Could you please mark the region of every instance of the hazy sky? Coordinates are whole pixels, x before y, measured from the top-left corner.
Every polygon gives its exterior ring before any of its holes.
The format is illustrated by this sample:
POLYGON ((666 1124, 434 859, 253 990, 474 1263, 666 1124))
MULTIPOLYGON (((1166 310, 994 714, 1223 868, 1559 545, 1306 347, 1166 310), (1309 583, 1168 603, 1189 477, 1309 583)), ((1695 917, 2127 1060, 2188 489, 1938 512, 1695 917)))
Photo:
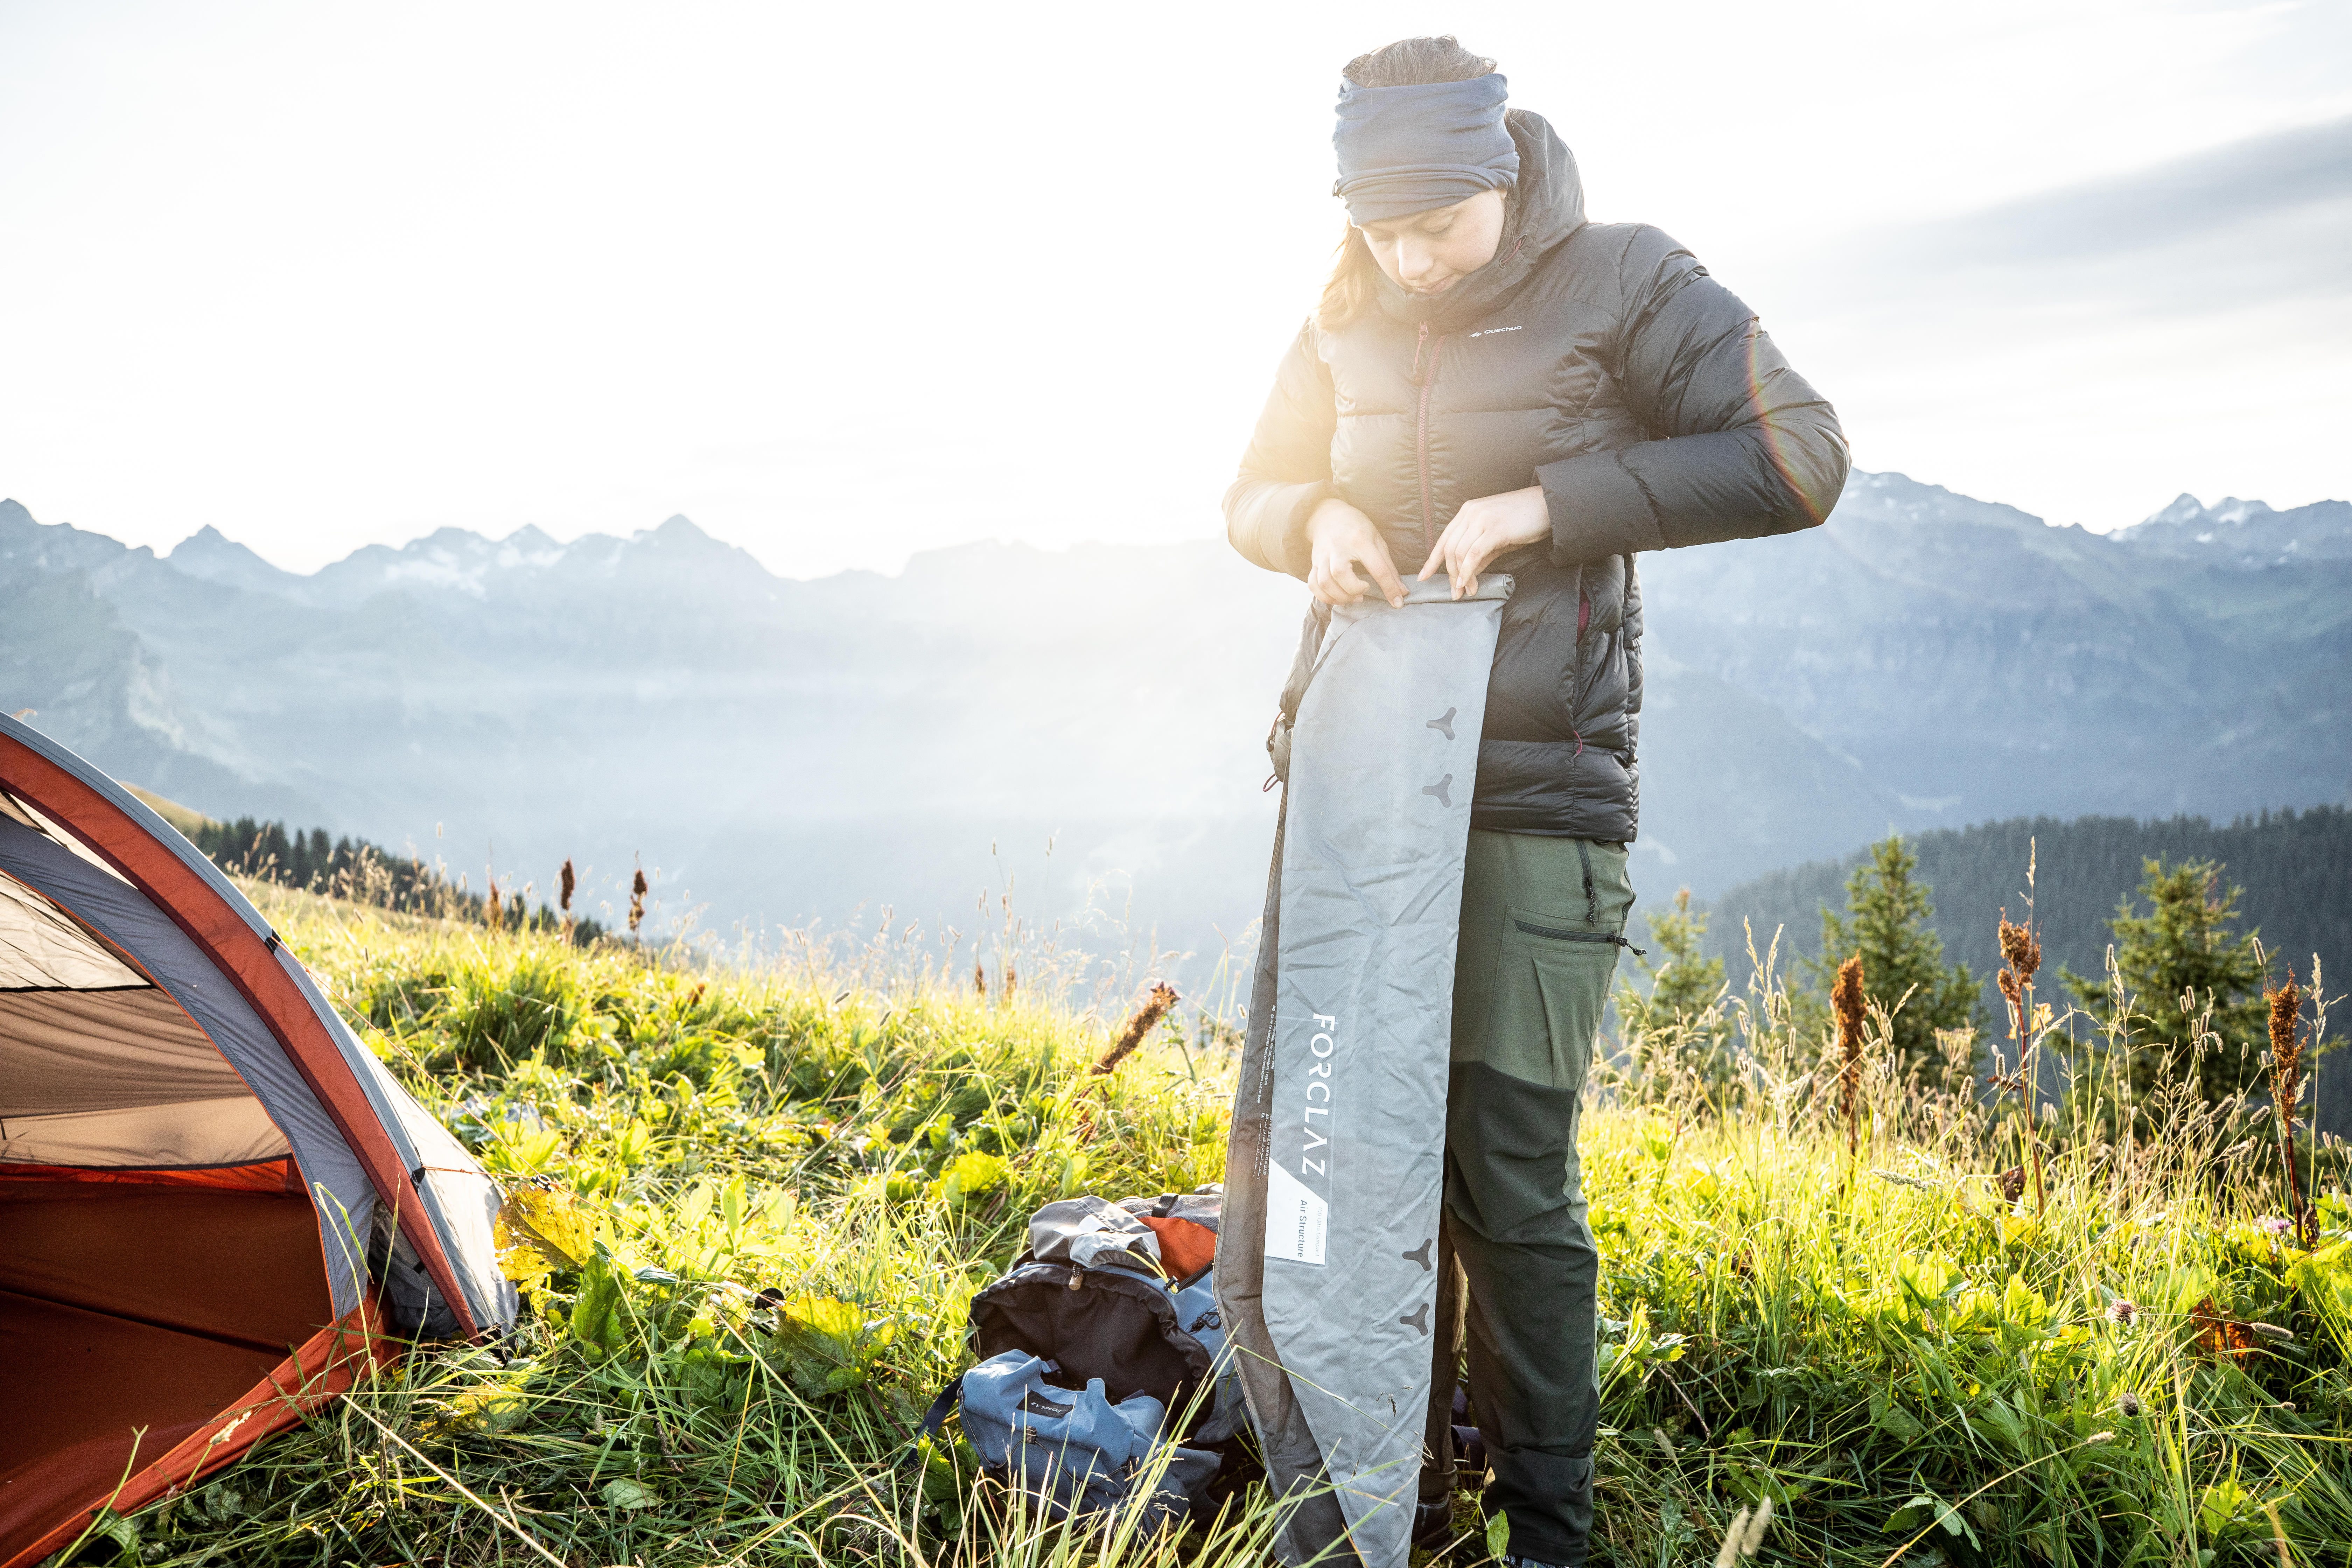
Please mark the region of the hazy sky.
POLYGON ((1517 103, 1549 114, 1580 158, 1595 216, 1663 225, 1757 309, 1794 362, 1841 406, 1859 461, 2101 529, 2137 520, 2183 489, 2297 504, 2352 489, 2352 4, 1594 4, 1066 6, 140 4, 133 0, 0 0, 0 487, 35 512, 163 549, 207 521, 297 570, 440 527, 630 531, 680 510, 790 575, 898 563, 911 550, 973 538, 1155 540, 1204 534, 1277 356, 1314 293, 1337 233, 1328 126, 1337 69, 1352 53, 1413 32, 1449 30, 1503 62, 1517 103))

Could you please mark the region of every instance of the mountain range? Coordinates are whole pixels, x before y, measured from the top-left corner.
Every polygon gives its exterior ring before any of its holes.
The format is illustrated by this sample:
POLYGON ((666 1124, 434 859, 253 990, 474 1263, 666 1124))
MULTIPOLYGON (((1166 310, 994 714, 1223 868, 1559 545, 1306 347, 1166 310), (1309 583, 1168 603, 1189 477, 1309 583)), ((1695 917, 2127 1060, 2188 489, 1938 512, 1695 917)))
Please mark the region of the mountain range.
MULTIPOLYGON (((987 543, 917 555, 902 574, 782 579, 679 516, 627 538, 443 531, 294 575, 206 526, 163 555, 29 514, 0 501, 0 702, 120 776, 220 817, 254 814, 415 847, 459 873, 549 884, 566 856, 588 866, 593 911, 640 861, 656 876, 658 917, 726 932, 895 918, 1001 933, 1008 917, 1071 932, 1097 952, 1162 942, 1214 954, 1257 913, 1274 814, 1262 742, 1305 601, 1299 584, 1249 568, 1218 542, 1042 550, 987 543)), ((2343 801, 2352 772, 2352 503, 2176 502, 2142 523, 2104 537, 1890 474, 1855 473, 1830 521, 1803 534, 1643 557, 1647 667, 1639 885, 1708 895, 1773 868, 1843 854, 1875 835, 2027 815, 2217 816, 2343 801)))

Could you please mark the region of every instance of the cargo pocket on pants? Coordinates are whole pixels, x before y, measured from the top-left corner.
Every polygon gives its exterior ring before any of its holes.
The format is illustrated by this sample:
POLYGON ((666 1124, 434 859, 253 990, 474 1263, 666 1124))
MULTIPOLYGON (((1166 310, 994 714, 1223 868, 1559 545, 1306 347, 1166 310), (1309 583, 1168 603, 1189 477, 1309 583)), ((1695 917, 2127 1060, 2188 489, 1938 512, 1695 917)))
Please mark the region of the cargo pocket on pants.
POLYGON ((1538 1084, 1576 1093, 1583 1088, 1622 940, 1612 933, 1590 930, 1576 919, 1511 905, 1507 910, 1489 1004, 1484 1061, 1498 1071, 1538 1084))

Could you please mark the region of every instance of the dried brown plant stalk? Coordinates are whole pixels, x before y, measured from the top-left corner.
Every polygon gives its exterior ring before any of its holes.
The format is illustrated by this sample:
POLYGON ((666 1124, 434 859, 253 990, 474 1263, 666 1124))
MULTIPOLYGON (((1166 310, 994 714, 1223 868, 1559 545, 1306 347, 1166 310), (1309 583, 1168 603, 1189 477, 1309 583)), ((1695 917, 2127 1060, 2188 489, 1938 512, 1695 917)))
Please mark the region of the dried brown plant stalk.
POLYGON ((1164 982, 1156 982, 1143 1004, 1129 1020, 1112 1045, 1090 1069, 1090 1076, 1107 1075, 1138 1047, 1180 999, 1174 989, 1164 982))
POLYGON ((976 959, 973 974, 973 979, 976 994, 982 1001, 985 1002, 988 993, 987 980, 983 963, 976 959))
POLYGON ((1997 984, 2011 1009, 2013 1040, 2017 1047, 2017 1080, 2022 1140, 2026 1143, 2038 1214, 2046 1212, 2046 1188, 2040 1142, 2034 1128, 2034 1101, 2038 1095, 2038 1064, 2033 1058, 2034 1023, 2032 991, 2042 960, 2041 944, 2032 927, 2030 909, 2026 923, 2013 923, 2007 919, 2005 909, 1999 922, 1999 944, 2005 964, 1997 976, 1997 984))
POLYGON ((645 914, 644 900, 649 889, 649 884, 641 866, 635 870, 631 887, 631 895, 628 916, 628 928, 633 936, 637 933, 645 914))
POLYGON ((488 878, 485 898, 485 919, 489 929, 494 932, 502 930, 504 914, 501 891, 494 875, 488 878))
POLYGON ((1840 1113, 1848 1127, 1850 1157, 1858 1152, 1860 1101, 1865 1006, 1863 963, 1858 953, 1841 963, 1832 986, 1831 999, 1836 1023, 1839 1057, 1838 1080, 1840 1113))
POLYGON ((2303 995, 2291 967, 2283 986, 2267 992, 2272 1097, 2277 1115, 2282 1162, 2285 1173, 2290 1217, 2299 1244, 2307 1251, 2313 1246, 2312 1215, 2303 1197, 2294 1150, 2295 1112, 2302 1084, 2302 1041, 2297 1028, 2303 995))

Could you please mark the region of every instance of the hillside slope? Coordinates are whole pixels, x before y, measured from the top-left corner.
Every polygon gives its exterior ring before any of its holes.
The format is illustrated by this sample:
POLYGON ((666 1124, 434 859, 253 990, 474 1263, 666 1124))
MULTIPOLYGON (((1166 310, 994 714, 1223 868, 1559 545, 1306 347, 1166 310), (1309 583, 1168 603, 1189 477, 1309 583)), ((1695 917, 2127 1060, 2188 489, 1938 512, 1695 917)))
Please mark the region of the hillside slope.
MULTIPOLYGON (((1962 829, 1926 831, 1906 840, 1918 858, 1916 879, 1930 889, 1948 961, 1966 963, 1985 984, 1987 1016, 2000 1016, 1990 978, 1998 965, 1997 921, 2024 916, 2029 854, 2035 863, 2034 911, 2042 933, 2046 977, 2063 966, 2088 976, 2102 976, 2117 903, 2130 898, 2143 915, 2148 905, 2136 897, 2145 860, 2212 860, 2225 867, 2222 887, 2242 887, 2238 930, 2257 930, 2282 969, 2291 963, 2307 983, 2315 952, 2326 965, 2332 993, 2352 976, 2352 810, 2323 807, 2302 812, 2264 813, 2221 826, 2191 816, 2150 821, 2112 816, 2014 818, 1962 829)), ((1796 954, 1819 955, 1822 906, 1843 911, 1845 879, 1868 853, 1859 848, 1843 858, 1809 862, 1739 884, 1710 902, 1707 951, 1725 957, 1735 983, 1745 982, 1747 931, 1752 930, 1759 953, 1779 931, 1784 972, 1796 954)), ((2326 1128, 2352 1135, 2352 1061, 2332 1056, 2317 1069, 2326 1128)))
MULTIPOLYGON (((970 1366, 968 1301, 1024 1250, 1028 1215, 1048 1200, 1180 1192, 1223 1175, 1235 1061, 1227 1037, 1168 1022, 1113 1071, 1090 1070, 1136 996, 1133 984, 1093 991, 1094 1010, 879 977, 866 965, 794 975, 484 932, 257 887, 257 902, 372 1049, 509 1190, 503 1228, 526 1306, 500 1352, 433 1345, 189 1493, 109 1524, 109 1558, 293 1568, 320 1559, 379 1563, 552 1561, 678 1568, 787 1560, 823 1568, 1089 1561, 1100 1568, 1261 1563, 1274 1520, 1245 1447, 1221 1449, 1232 1508, 1201 1508, 1183 1543, 1126 1529, 1086 1538, 975 1498, 973 1455, 952 1424, 910 1464, 909 1437, 940 1389, 970 1366)), ((1777 1512, 1763 1562, 1870 1563, 1912 1554, 1949 1500, 1986 1563, 2176 1561, 2248 1568, 2273 1561, 2272 1525, 2316 1562, 2352 1547, 2352 1484, 2336 1456, 2352 1415, 2352 1239, 2339 1151, 2319 1158, 2315 1250, 2280 1236, 2278 1170, 2266 1139, 2168 1126, 2118 1152, 2107 1127, 2067 1117, 2048 1128, 2043 1194, 2003 1201, 1991 1176, 2013 1147, 1976 1105, 1867 1079, 1852 1135, 1829 1089, 1794 1069, 1719 1103, 1664 1075, 1591 1105, 1580 1136, 1598 1262, 1600 1428, 1594 1447, 1596 1562, 1684 1564, 1709 1561, 1725 1521, 1769 1497, 1777 1512)), ((1457 1563, 1475 1558, 1486 1524, 1472 1490, 1454 1497, 1457 1563)), ((1790 1068, 1792 1041, 1749 1037, 1763 1058, 1790 1068)))

